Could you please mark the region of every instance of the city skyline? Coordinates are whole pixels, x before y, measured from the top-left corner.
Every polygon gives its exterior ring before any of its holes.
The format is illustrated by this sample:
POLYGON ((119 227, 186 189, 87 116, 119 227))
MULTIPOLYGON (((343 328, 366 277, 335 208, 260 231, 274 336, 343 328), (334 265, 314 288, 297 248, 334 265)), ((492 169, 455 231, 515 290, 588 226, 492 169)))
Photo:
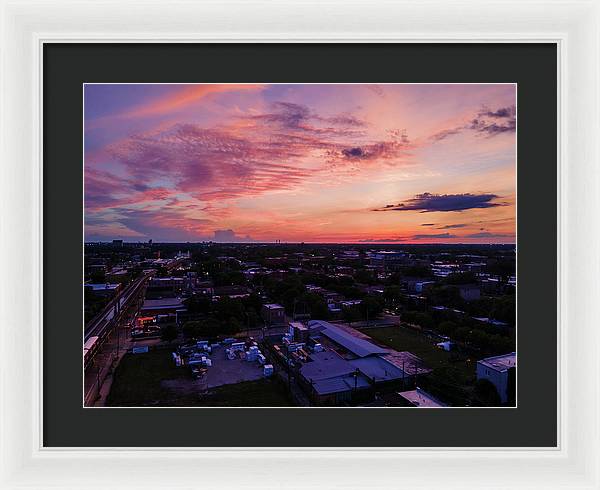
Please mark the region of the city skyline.
POLYGON ((178 84, 160 85, 86 84, 84 88, 85 114, 85 241, 111 240, 168 242, 205 241, 230 242, 398 243, 514 243, 516 210, 516 86, 511 84, 217 84, 178 84))

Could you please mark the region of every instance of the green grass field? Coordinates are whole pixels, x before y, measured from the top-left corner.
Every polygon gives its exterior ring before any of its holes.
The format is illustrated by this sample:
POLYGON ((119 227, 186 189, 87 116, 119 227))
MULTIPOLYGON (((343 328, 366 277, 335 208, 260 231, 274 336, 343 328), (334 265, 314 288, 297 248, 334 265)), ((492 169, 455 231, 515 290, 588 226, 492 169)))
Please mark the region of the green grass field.
POLYGON ((230 407, 257 406, 291 406, 284 388, 274 379, 265 379, 223 386, 210 390, 208 394, 202 394, 194 383, 188 369, 175 366, 169 350, 155 350, 142 354, 126 354, 117 368, 107 401, 107 406, 226 406, 230 407), (165 387, 165 381, 176 384, 180 389, 175 390, 165 387))
POLYGON ((423 333, 403 327, 386 327, 384 328, 371 328, 362 330, 363 333, 369 336, 379 343, 399 351, 409 351, 422 359, 434 371, 420 382, 423 388, 429 389, 432 393, 453 406, 463 406, 470 404, 473 387, 476 377, 476 360, 459 358, 453 353, 444 351, 436 346, 434 341, 429 339, 423 333))

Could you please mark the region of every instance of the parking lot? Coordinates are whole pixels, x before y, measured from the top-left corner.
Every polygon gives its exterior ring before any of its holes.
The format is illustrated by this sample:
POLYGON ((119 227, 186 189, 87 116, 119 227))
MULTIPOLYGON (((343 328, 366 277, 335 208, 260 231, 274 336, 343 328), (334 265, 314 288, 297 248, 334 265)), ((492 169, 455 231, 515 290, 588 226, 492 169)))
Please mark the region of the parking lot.
POLYGON ((256 362, 250 362, 240 359, 228 360, 225 352, 225 348, 221 346, 214 349, 211 354, 212 366, 208 368, 207 377, 208 389, 218 386, 256 380, 263 378, 263 366, 256 362))

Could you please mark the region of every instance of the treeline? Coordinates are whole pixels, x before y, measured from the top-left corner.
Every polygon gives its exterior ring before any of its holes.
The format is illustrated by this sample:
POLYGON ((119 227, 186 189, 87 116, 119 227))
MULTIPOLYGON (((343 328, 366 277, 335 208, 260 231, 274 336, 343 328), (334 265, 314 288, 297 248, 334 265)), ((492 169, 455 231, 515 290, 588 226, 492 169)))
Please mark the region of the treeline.
POLYGON ((403 311, 401 318, 403 322, 419 326, 424 329, 436 332, 441 335, 449 337, 453 340, 464 343, 466 346, 478 349, 491 355, 502 354, 513 351, 515 347, 515 343, 508 331, 465 317, 446 312, 412 311, 403 311))
POLYGON ((223 297, 216 301, 203 295, 193 295, 184 302, 187 308, 188 313, 194 315, 197 319, 185 323, 182 328, 184 336, 191 338, 212 338, 222 335, 233 335, 246 329, 253 329, 262 327, 263 323, 260 317, 260 310, 262 306, 262 299, 255 293, 246 298, 235 298, 223 297))

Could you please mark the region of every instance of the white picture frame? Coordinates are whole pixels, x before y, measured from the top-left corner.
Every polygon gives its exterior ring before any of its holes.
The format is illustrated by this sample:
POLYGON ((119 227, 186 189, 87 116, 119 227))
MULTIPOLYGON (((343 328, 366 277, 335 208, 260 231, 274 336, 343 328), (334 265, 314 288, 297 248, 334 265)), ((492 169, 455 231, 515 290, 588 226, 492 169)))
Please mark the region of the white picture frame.
POLYGON ((55 0, 34 2, 1 0, 1 64, 0 247, 4 273, 0 283, 1 303, 0 488, 221 488, 451 488, 470 489, 493 488, 600 488, 600 348, 599 310, 600 174, 598 146, 600 131, 600 4, 593 0, 520 0, 490 1, 482 0, 374 1, 330 0, 318 2, 252 0, 188 1, 87 1, 55 0), (559 442, 557 448, 192 448, 45 448, 42 444, 42 201, 42 50, 45 42, 545 42, 558 44, 558 257, 559 311, 558 332, 559 442))

